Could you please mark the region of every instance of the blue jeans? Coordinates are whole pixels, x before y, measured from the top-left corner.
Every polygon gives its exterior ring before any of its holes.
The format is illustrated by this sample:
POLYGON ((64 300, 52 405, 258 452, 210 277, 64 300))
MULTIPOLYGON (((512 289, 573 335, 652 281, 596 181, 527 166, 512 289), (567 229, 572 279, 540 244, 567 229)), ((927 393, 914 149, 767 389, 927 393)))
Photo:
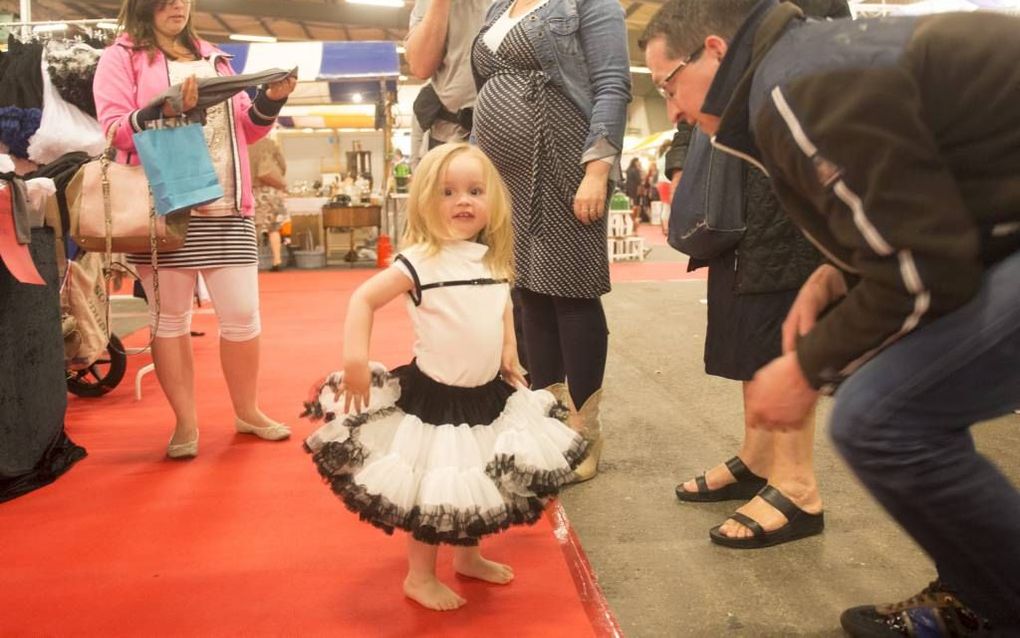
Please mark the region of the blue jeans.
POLYGON ((934 559, 940 576, 964 603, 991 620, 1006 635, 1020 635, 1020 494, 991 462, 976 451, 969 428, 976 422, 1009 413, 1020 405, 1020 256, 1018 252, 987 271, 979 293, 967 305, 921 328, 889 347, 845 382, 837 394, 831 425, 833 440, 855 473, 881 504, 934 559))

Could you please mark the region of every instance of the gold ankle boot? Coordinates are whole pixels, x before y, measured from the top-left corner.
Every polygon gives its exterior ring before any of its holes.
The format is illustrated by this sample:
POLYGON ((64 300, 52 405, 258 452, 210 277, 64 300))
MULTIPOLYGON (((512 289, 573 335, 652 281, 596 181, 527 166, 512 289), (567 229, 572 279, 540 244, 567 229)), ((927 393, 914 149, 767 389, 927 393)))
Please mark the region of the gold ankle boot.
POLYGON ((578 410, 571 408, 571 413, 567 423, 588 442, 588 455, 575 471, 575 477, 572 483, 584 482, 596 476, 603 446, 599 413, 599 406, 603 390, 599 389, 587 399, 582 407, 578 410))

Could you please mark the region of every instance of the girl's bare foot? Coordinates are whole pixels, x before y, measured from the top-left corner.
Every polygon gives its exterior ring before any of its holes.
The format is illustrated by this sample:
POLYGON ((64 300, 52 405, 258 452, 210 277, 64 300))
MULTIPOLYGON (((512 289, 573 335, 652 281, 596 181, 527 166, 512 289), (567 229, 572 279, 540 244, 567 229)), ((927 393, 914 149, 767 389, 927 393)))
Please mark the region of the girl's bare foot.
POLYGON ((457 609, 465 604, 466 600, 458 595, 435 577, 416 578, 409 575, 405 579, 403 586, 405 595, 416 602, 429 609, 440 611, 448 611, 457 609))
POLYGON ((482 557, 477 548, 457 548, 454 555, 454 567, 456 572, 464 576, 496 584, 508 584, 514 579, 514 572, 510 566, 492 561, 482 557))

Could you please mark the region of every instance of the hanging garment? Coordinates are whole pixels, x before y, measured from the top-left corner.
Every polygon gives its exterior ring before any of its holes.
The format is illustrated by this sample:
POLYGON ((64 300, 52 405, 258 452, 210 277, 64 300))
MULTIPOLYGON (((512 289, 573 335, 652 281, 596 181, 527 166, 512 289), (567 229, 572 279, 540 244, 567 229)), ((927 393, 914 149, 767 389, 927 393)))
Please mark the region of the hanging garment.
MULTIPOLYGON (((63 99, 54 85, 47 70, 47 54, 43 54, 41 72, 43 91, 43 109, 38 129, 28 145, 28 159, 38 164, 47 164, 70 152, 83 151, 91 155, 97 155, 105 149, 105 139, 98 121, 63 99)), ((46 45, 45 51, 49 51, 51 47, 63 47, 64 45, 52 42, 46 45)))
POLYGON ((61 41, 51 41, 45 48, 43 55, 45 70, 53 86, 64 100, 95 119, 97 115, 93 91, 93 82, 99 58, 102 52, 102 47, 95 48, 86 43, 61 41))
POLYGON ((47 285, 22 285, 4 264, 0 265, 0 357, 4 363, 0 369, 0 438, 0 503, 54 481, 85 455, 86 451, 69 440, 64 431, 64 415, 67 403, 67 392, 54 232, 49 228, 32 229, 31 258, 47 285))
POLYGON ((12 34, 8 40, 8 52, 2 56, 0 64, 0 107, 16 106, 22 109, 41 109, 43 105, 43 92, 41 72, 42 44, 37 42, 21 43, 12 34))

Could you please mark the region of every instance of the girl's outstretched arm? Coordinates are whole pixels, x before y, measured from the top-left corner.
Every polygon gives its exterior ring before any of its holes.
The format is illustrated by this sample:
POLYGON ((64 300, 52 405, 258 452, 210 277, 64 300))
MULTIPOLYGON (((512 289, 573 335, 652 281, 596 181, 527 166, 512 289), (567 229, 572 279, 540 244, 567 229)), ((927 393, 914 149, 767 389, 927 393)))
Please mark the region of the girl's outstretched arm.
POLYGON ((504 327, 503 346, 501 361, 501 375, 505 382, 515 387, 528 385, 523 375, 523 369, 519 361, 516 338, 514 327, 512 301, 508 299, 505 310, 503 320, 504 327))
POLYGON ((402 294, 408 293, 413 287, 412 281, 405 275, 393 267, 377 274, 356 289, 349 301, 345 320, 344 337, 344 377, 341 389, 345 394, 345 412, 351 412, 352 405, 355 412, 359 412, 369 404, 370 375, 368 354, 372 328, 374 312, 402 294))

